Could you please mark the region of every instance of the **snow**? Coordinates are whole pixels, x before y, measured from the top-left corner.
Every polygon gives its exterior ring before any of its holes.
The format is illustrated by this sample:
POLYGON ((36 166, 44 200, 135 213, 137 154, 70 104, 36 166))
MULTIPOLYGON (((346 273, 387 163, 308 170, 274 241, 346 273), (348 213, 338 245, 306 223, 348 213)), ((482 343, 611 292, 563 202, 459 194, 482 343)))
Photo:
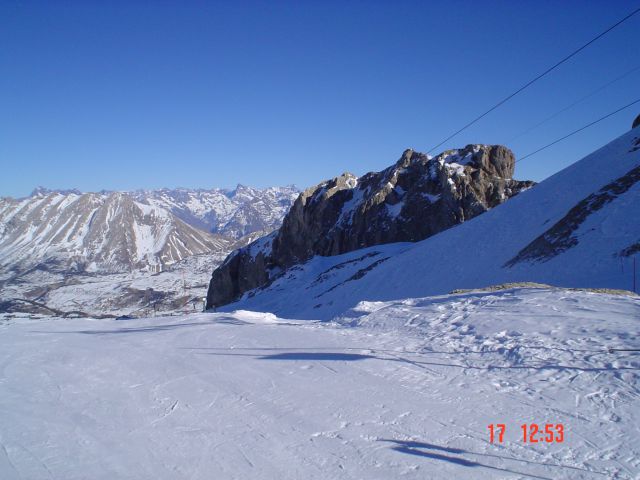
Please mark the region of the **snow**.
MULTIPOLYGON (((170 236, 174 227, 172 221, 170 213, 166 210, 158 207, 149 206, 139 202, 135 202, 136 207, 140 209, 144 221, 150 222, 146 224, 138 222, 134 220, 131 225, 135 238, 135 244, 134 253, 137 261, 141 261, 145 259, 149 265, 155 265, 160 263, 158 256, 166 244, 176 240, 170 236)), ((180 256, 177 258, 172 258, 163 259, 167 263, 173 263, 180 260, 180 256)))
POLYGON ((404 201, 401 201, 393 205, 391 205, 387 203, 385 204, 389 217, 394 218, 400 216, 402 208, 404 207, 404 201))
POLYGON ((344 203, 342 207, 341 212, 337 221, 337 225, 351 224, 352 223, 355 212, 359 207, 362 203, 365 196, 366 189, 358 188, 356 190, 355 186, 352 190, 352 196, 349 200, 344 203))
POLYGON ((150 206, 140 202, 134 202, 135 204, 141 211, 144 216, 148 216, 160 218, 164 219, 168 219, 170 215, 166 209, 159 207, 150 206))
POLYGON ((213 232, 239 238, 254 231, 271 231, 279 225, 290 206, 300 193, 295 186, 275 187, 260 189, 239 185, 232 191, 221 189, 182 189, 140 190, 129 193, 132 197, 141 202, 173 213, 189 224, 213 232))
POLYGON ((636 298, 552 289, 516 289, 361 304, 332 323, 289 321, 256 312, 202 314, 121 321, 112 320, 0 318, 0 476, 3 480, 148 478, 357 479, 543 478, 548 479, 637 478, 640 473, 638 354, 621 350, 638 348, 640 301, 636 298), (563 423, 566 437, 562 443, 522 443, 520 428, 522 423, 563 423), (488 424, 506 423, 505 442, 490 444, 488 424))
POLYGON ((449 175, 464 176, 465 176, 464 172, 464 168, 461 164, 455 163, 448 163, 446 165, 448 172, 449 175))
POLYGON ((154 268, 160 263, 174 263, 189 255, 223 249, 227 251, 230 240, 212 236, 185 223, 165 209, 133 201, 125 194, 116 192, 108 194, 85 194, 81 196, 71 193, 65 196, 55 193, 48 196, 36 196, 20 202, 8 200, 9 208, 4 209, 0 222, 0 270, 23 272, 47 262, 55 262, 59 265, 69 265, 77 257, 94 264, 91 271, 113 272, 130 270, 133 265, 154 268), (23 211, 31 207, 31 213, 27 216, 14 214, 20 204, 23 211))
POLYGON ((352 189, 357 187, 358 183, 358 178, 356 177, 351 177, 347 179, 345 183, 348 188, 352 189))
POLYGON ((126 315, 143 316, 153 314, 154 310, 158 312, 170 311, 174 313, 194 310, 193 299, 199 299, 195 307, 199 311, 201 307, 200 299, 206 296, 210 273, 224 260, 225 252, 190 256, 163 269, 161 265, 157 266, 153 274, 148 271, 136 270, 127 273, 107 274, 95 274, 96 265, 89 265, 86 273, 69 274, 36 270, 16 278, 9 273, 0 273, 0 304, 21 298, 35 300, 52 308, 65 312, 79 310, 89 315, 126 315), (153 292, 152 296, 144 295, 149 289, 153 292))
POLYGON ((438 194, 436 195, 425 193, 420 194, 431 203, 434 203, 441 199, 441 194, 438 194))
POLYGON ((477 153, 481 147, 476 144, 473 148, 473 152, 468 152, 462 157, 459 150, 453 150, 445 153, 438 158, 440 164, 449 166, 455 169, 462 169, 462 166, 469 164, 473 158, 473 153, 477 153))
POLYGON ((246 248, 253 259, 255 260, 258 254, 262 253, 266 257, 271 254, 273 242, 277 234, 277 230, 267 235, 256 240, 247 246, 246 248))
MULTIPOLYGON (((271 272, 273 283, 214 313, 192 313, 205 292, 212 267, 223 259, 214 255, 190 256, 160 274, 80 275, 71 280, 61 272, 33 270, 18 278, 0 271, 0 302, 30 295, 56 309, 148 315, 167 307, 178 315, 123 320, 65 319, 23 314, 0 313, 0 479, 7 479, 215 478, 262 479, 384 479, 599 478, 627 479, 640 478, 640 296, 566 288, 478 288, 510 281, 535 281, 571 287, 631 288, 631 259, 619 253, 640 239, 640 184, 635 184, 587 216, 572 233, 579 243, 552 257, 506 266, 523 248, 566 215, 579 202, 640 164, 636 129, 533 188, 482 215, 421 242, 380 245, 332 257, 315 257, 284 272, 271 272), (526 423, 562 425, 566 434, 562 442, 523 442, 519 427, 526 423), (505 440, 491 443, 487 426, 506 424, 505 440), (461 287, 474 290, 446 294, 461 287)), ((154 254, 163 225, 144 223, 169 203, 198 209, 191 191, 161 192, 139 208, 143 218, 133 225, 137 253, 154 254)), ((96 195, 83 217, 52 217, 65 234, 66 242, 80 247, 101 196, 96 195)), ((41 218, 62 201, 56 196, 0 206, 5 219, 24 209, 41 218)), ((55 232, 35 221, 26 228, 25 239, 50 230, 39 251, 49 248, 55 232)), ((353 199, 344 206, 340 221, 348 221, 364 193, 353 183, 353 199)), ((246 247, 253 256, 270 250, 274 232, 246 247)), ((449 172, 459 172, 467 159, 452 155, 441 160, 449 172)), ((239 186, 224 198, 253 198, 257 190, 239 186)), ((105 215, 113 219, 127 206, 114 200, 105 215)), ((167 258, 178 260, 176 238, 167 239, 167 258)), ((232 220, 245 226, 250 215, 240 212, 232 220)), ((403 202, 386 208, 398 215, 403 202)))

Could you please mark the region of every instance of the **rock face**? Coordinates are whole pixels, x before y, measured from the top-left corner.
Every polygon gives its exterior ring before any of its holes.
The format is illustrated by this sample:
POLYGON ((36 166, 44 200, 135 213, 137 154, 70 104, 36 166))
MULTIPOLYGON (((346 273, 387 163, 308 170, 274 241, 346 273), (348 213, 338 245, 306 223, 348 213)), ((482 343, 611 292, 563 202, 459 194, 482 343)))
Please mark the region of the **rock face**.
POLYGON ((632 129, 636 128, 636 127, 640 126, 640 115, 638 115, 635 119, 632 125, 632 129))
POLYGON ((500 204, 523 190, 532 186, 534 182, 512 180, 515 160, 512 152, 504 146, 469 145, 463 149, 445 151, 435 158, 407 149, 398 162, 383 171, 369 173, 359 178, 347 173, 306 190, 297 198, 279 230, 231 254, 220 267, 213 272, 207 299, 208 307, 220 306, 233 301, 247 291, 269 284, 284 269, 305 261, 315 255, 331 256, 374 245, 393 242, 418 241, 472 218, 500 204))

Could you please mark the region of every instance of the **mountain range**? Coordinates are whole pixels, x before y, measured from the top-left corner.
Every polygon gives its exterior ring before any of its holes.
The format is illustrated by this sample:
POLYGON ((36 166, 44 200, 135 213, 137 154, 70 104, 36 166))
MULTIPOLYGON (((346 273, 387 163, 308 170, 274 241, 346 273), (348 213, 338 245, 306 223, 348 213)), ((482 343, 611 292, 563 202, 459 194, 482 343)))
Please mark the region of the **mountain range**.
POLYGON ((207 190, 171 189, 86 193, 75 190, 52 190, 37 188, 29 197, 18 199, 0 198, 0 312, 25 312, 59 316, 80 315, 88 316, 152 315, 156 312, 201 308, 201 299, 206 293, 208 273, 219 264, 231 250, 277 228, 297 193, 295 186, 258 189, 240 185, 232 190, 215 189, 207 190))
POLYGON ((238 184, 234 190, 220 189, 182 189, 139 190, 129 193, 133 198, 142 203, 166 209, 185 222, 197 228, 235 239, 258 233, 268 233, 279 227, 284 216, 300 192, 295 186, 275 187, 260 189, 238 184))
POLYGON ((66 272, 80 271, 113 273, 143 269, 158 271, 189 256, 212 252, 218 253, 227 251, 245 236, 264 234, 277 227, 297 194, 295 187, 257 189, 240 185, 233 191, 217 189, 207 190, 169 189, 128 192, 82 193, 76 190, 55 191, 38 188, 29 197, 20 199, 0 198, 0 268, 21 271, 40 266, 66 272))

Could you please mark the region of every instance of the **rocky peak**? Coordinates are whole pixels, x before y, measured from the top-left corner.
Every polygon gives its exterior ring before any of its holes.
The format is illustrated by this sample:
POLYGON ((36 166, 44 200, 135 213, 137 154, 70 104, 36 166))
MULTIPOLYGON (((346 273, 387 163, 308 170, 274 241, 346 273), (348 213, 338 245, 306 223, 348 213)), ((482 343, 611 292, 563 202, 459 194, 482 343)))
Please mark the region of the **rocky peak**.
POLYGON ((258 239, 260 249, 255 244, 232 253, 227 262, 213 273, 208 296, 210 306, 228 303, 246 291, 269 283, 278 272, 317 255, 330 256, 378 244, 421 240, 480 214, 498 205, 523 190, 532 186, 533 182, 512 180, 516 159, 508 148, 497 145, 468 145, 462 149, 447 150, 434 158, 407 148, 395 164, 380 172, 371 172, 359 178, 348 172, 306 190, 297 198, 276 234, 266 239, 258 239))
POLYGON ((33 190, 29 196, 32 197, 47 196, 51 194, 58 194, 67 195, 72 194, 79 195, 83 194, 77 189, 50 189, 42 186, 38 186, 33 190))
POLYGON ((418 152, 416 152, 411 148, 405 150, 400 158, 396 163, 395 166, 399 168, 406 168, 413 163, 424 163, 432 158, 431 156, 418 152))

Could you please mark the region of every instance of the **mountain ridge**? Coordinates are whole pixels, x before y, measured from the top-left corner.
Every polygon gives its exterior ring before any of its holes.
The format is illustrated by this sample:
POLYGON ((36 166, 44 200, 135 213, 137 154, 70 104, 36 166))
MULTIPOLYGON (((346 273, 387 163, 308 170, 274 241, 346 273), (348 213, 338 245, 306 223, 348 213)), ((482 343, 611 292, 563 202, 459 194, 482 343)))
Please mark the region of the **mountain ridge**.
POLYGON ((109 194, 91 193, 79 195, 75 193, 52 193, 15 201, 0 201, 0 266, 14 270, 24 270, 40 264, 59 271, 118 272, 140 269, 159 270, 188 256, 228 248, 231 240, 196 229, 163 209, 142 204, 123 193, 115 192, 109 194))

